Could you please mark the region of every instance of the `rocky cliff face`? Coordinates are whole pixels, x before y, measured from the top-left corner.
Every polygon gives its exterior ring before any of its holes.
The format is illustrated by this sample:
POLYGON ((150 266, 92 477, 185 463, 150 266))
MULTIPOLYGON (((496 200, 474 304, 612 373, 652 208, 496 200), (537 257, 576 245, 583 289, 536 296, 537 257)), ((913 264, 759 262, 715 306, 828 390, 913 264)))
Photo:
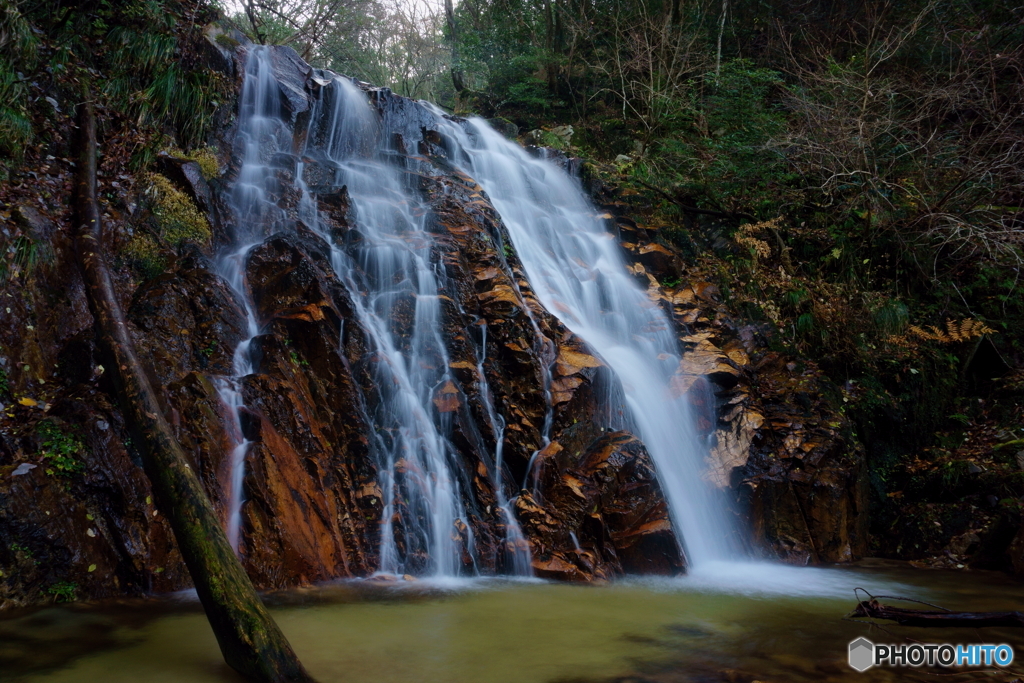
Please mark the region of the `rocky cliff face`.
MULTIPOLYGON (((247 290, 260 331, 249 346, 255 370, 240 381, 244 408, 237 427, 218 390, 247 327, 244 303, 210 263, 217 250, 232 244, 238 229, 227 199, 243 158, 234 128, 226 124, 219 133, 221 175, 209 183, 183 160, 167 159, 167 174, 207 217, 215 235, 208 253, 187 250, 162 274, 137 286, 127 277, 120 284, 136 342, 163 396, 165 411, 226 523, 233 444, 249 439, 239 552, 252 578, 263 589, 368 574, 378 569, 384 499, 374 447, 389 435, 375 432, 372 417, 382 401, 373 368, 380 360, 354 312, 354 303, 330 265, 330 243, 299 220, 296 169, 319 206, 321 224, 337 247, 350 250, 363 238, 346 191, 321 181, 330 172, 315 160, 283 153, 267 161, 278 181, 274 202, 286 217, 244 258, 247 290)), ((685 567, 651 460, 635 436, 603 429, 599 399, 608 371, 587 347, 537 302, 495 210, 478 185, 448 164, 432 114, 409 100, 363 85, 390 138, 396 161, 430 213, 431 260, 442 274, 441 315, 452 380, 437 388, 432 402, 445 420, 457 460, 464 518, 450 531, 464 547, 463 572, 510 572, 515 543, 528 543, 536 575, 582 582, 627 573, 677 573, 685 567), (510 498, 525 540, 515 540, 500 495, 510 498), (497 439, 504 443, 500 477, 494 455, 497 439), (504 417, 504 428, 495 434, 491 408, 504 417), (529 491, 517 491, 530 472, 534 479, 529 491)), ((55 255, 51 265, 37 269, 17 295, 8 287, 0 306, 4 368, 9 380, 0 439, 0 608, 59 596, 98 597, 186 588, 189 578, 150 492, 92 342, 91 323, 65 235, 67 216, 55 205, 48 217, 26 213, 55 255)), ((741 520, 757 552, 801 563, 849 561, 863 552, 865 520, 861 451, 815 368, 767 350, 758 332, 727 311, 713 283, 688 280, 684 259, 633 219, 613 188, 597 186, 594 193, 639 282, 673 317, 686 355, 677 375, 678 392, 689 392, 712 444, 708 477, 741 520)), ((321 77, 286 48, 273 49, 274 74, 294 126, 295 150, 302 148, 321 77)), ((415 300, 398 298, 389 313, 397 338, 410 337, 415 300)), ((247 47, 214 48, 226 74, 240 80, 247 47)), ((130 222, 129 199, 108 208, 108 228, 115 243, 130 222)), ((401 530, 417 513, 397 502, 392 520, 400 546, 401 530)), ((399 547, 410 558, 426 552, 420 547, 399 547)))

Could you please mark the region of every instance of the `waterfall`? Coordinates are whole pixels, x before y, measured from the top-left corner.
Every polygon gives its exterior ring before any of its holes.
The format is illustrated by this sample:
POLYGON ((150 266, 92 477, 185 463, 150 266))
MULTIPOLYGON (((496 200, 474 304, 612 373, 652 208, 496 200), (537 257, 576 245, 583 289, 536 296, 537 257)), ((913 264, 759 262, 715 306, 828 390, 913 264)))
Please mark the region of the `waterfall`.
MULTIPOLYGON (((378 571, 446 576, 479 572, 480 557, 465 501, 473 499, 464 462, 451 440, 451 417, 438 400, 462 389, 454 376, 442 326, 441 300, 448 278, 426 227, 431 211, 409 180, 427 163, 393 147, 395 137, 364 91, 347 79, 318 70, 307 125, 299 135, 285 119, 280 84, 274 79, 271 48, 254 47, 247 58, 235 143, 242 165, 228 200, 237 226, 234 243, 218 260, 219 271, 246 303, 250 332, 235 353, 235 376, 219 381, 222 399, 232 412, 233 451, 228 533, 237 548, 248 443, 241 432, 239 378, 256 370, 249 359, 250 341, 259 331, 244 277, 247 253, 268 235, 303 223, 330 244, 332 268, 350 297, 358 324, 366 335, 371 353, 372 395, 362 397, 383 498, 378 571), (352 225, 346 235, 333 234, 320 216, 319 197, 345 195, 352 225), (281 156, 294 160, 294 185, 302 197, 292 213, 279 207, 281 156)), ((602 407, 608 427, 629 430, 643 440, 654 462, 675 526, 691 566, 736 557, 734 533, 712 489, 702 478, 707 447, 697 435, 687 398, 673 389, 681 355, 671 319, 630 277, 616 243, 574 179, 551 162, 535 158, 479 120, 455 122, 430 105, 414 104, 417 114, 441 132, 451 162, 480 184, 505 224, 530 284, 542 305, 595 352, 609 368, 612 379, 602 407)), ((530 557, 507 495, 518 488, 502 481, 505 419, 496 408, 484 373, 488 327, 478 320, 480 343, 473 343, 484 425, 469 425, 478 450, 489 451, 491 483, 505 520, 507 565, 515 574, 530 574, 530 557), (495 438, 485 445, 482 426, 495 438)), ((542 438, 546 441, 552 415, 549 405, 542 438)))
MULTIPOLYGON (((253 47, 247 58, 235 144, 243 162, 229 201, 238 227, 234 245, 219 260, 219 271, 246 302, 251 334, 236 350, 235 376, 220 383, 222 399, 234 412, 232 432, 239 435, 233 452, 228 533, 237 547, 247 442, 241 435, 237 411, 242 407, 237 380, 255 370, 248 357, 249 340, 259 332, 244 279, 246 254, 272 232, 293 229, 296 219, 322 236, 330 247, 332 268, 352 300, 358 323, 367 335, 373 354, 374 401, 366 401, 372 453, 376 456, 383 499, 379 572, 447 576, 477 572, 478 549, 463 501, 468 494, 468 479, 449 437, 450 420, 436 398, 457 389, 441 327, 440 293, 445 289, 445 269, 432 254, 433 241, 425 228, 429 210, 408 187, 408 179, 366 94, 350 81, 324 71, 309 117, 293 182, 302 195, 296 214, 290 216, 272 200, 280 185, 275 158, 292 156, 297 135, 284 118, 279 83, 274 79, 271 48, 253 47), (355 219, 354 239, 337 239, 319 219, 318 195, 345 192, 355 219), (398 312, 412 313, 404 325, 398 322, 398 312), (318 186, 312 188, 305 179, 315 174, 318 186)), ((529 552, 501 485, 502 418, 494 408, 481 371, 481 393, 494 435, 495 491, 506 522, 509 567, 514 574, 530 575, 529 552)), ((482 369, 484 351, 481 347, 478 369, 482 369)))
POLYGON ((577 182, 552 162, 538 159, 476 118, 460 124, 439 117, 453 162, 482 186, 506 226, 532 286, 543 306, 595 351, 616 376, 624 409, 625 425, 643 441, 654 461, 676 531, 680 533, 690 566, 736 558, 739 554, 725 509, 703 477, 707 447, 699 437, 687 398, 673 391, 672 380, 681 360, 679 345, 671 320, 630 276, 613 235, 607 231, 594 206, 585 197, 577 182))
MULTIPOLYGON (((386 573, 402 573, 413 569, 442 576, 456 575, 462 546, 475 559, 475 545, 463 505, 460 477, 452 468, 453 450, 441 427, 433 400, 436 391, 452 382, 449 360, 440 325, 440 291, 445 270, 431 260, 431 238, 424 228, 426 211, 408 192, 399 170, 387 162, 379 118, 369 105, 366 94, 344 78, 335 77, 323 90, 313 109, 305 156, 333 170, 332 187, 346 187, 361 238, 348 252, 338 247, 329 235, 323 235, 332 246, 332 266, 352 298, 360 322, 368 333, 378 358, 375 367, 375 383, 382 395, 373 421, 380 437, 377 444, 384 504, 379 569, 386 573), (413 312, 407 337, 397 332, 394 317, 398 307, 412 305, 413 312), (396 529, 392 521, 399 506, 404 508, 402 529, 396 529), (396 534, 400 534, 406 557, 400 557, 396 534), (426 556, 426 564, 411 562, 413 555, 426 556)), ((304 221, 318 229, 314 199, 307 189, 303 205, 304 221)), ((301 178, 306 169, 301 163, 296 175, 301 178)))

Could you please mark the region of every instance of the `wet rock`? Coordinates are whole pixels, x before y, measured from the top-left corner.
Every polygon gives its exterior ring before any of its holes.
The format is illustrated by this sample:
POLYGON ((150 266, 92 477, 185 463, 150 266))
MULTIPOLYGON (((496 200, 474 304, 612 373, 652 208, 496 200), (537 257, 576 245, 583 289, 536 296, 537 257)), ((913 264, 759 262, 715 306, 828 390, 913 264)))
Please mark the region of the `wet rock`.
POLYGON ((164 154, 159 157, 159 164, 160 172, 191 198, 206 217, 211 226, 216 225, 216 217, 214 211, 214 203, 211 190, 197 162, 164 154))
POLYGON ((178 441, 203 484, 205 491, 219 513, 223 524, 227 525, 227 513, 231 490, 231 465, 230 456, 235 445, 241 441, 242 434, 229 432, 229 427, 233 427, 234 419, 229 406, 225 405, 214 382, 209 376, 196 372, 192 372, 166 386, 166 395, 171 408, 171 423, 178 441))
POLYGON ((203 29, 205 41, 203 53, 207 66, 226 75, 230 78, 234 76, 234 51, 242 46, 248 46, 252 44, 246 36, 236 29, 226 29, 212 22, 203 29))
POLYGON ((312 68, 301 59, 294 49, 287 46, 278 46, 271 50, 271 63, 274 77, 278 84, 286 106, 293 119, 297 116, 309 110, 311 103, 306 90, 307 79, 312 73, 312 68))
POLYGON ((233 352, 245 336, 247 325, 244 310, 236 295, 220 277, 212 273, 200 259, 186 259, 175 272, 163 274, 141 286, 133 298, 126 315, 134 325, 136 349, 141 358, 153 372, 159 384, 166 385, 193 371, 229 376, 233 374, 233 352))
MULTIPOLYGON (((101 394, 58 401, 47 420, 64 434, 71 434, 82 441, 85 451, 76 455, 82 469, 63 474, 44 464, 19 477, 8 476, 15 466, 0 466, 0 605, 0 609, 58 599, 106 598, 155 591, 179 590, 188 586, 188 573, 175 546, 171 532, 149 488, 148 480, 123 443, 129 441, 116 411, 101 394)), ((31 446, 25 456, 39 459, 38 446, 31 446)), ((35 424, 28 433, 35 434, 35 424)))
POLYGON ((329 315, 333 324, 340 330, 341 319, 351 313, 351 305, 343 288, 334 275, 330 265, 330 248, 320 236, 301 226, 294 233, 280 233, 273 235, 249 254, 247 265, 247 281, 258 319, 264 324, 275 318, 300 319, 319 322, 329 315))
POLYGON ((1013 538, 1007 553, 1010 559, 1014 574, 1019 577, 1024 577, 1024 524, 1013 538))
POLYGON ((243 513, 243 557, 250 572, 262 586, 280 586, 370 573, 375 566, 379 517, 383 507, 382 493, 376 485, 376 470, 369 453, 366 424, 358 383, 351 369, 366 357, 365 339, 352 316, 351 302, 329 266, 329 247, 319 236, 299 226, 297 232, 273 235, 251 251, 246 267, 257 315, 269 332, 252 341, 252 356, 257 372, 244 379, 243 394, 247 412, 243 427, 247 438, 254 442, 247 457, 246 504, 243 513), (342 338, 342 320, 347 334, 342 338))
POLYGON ((519 127, 515 124, 508 120, 503 118, 492 118, 487 120, 488 124, 497 131, 507 138, 515 140, 519 133, 519 127))
POLYGON ((586 581, 624 574, 674 574, 683 571, 684 564, 652 462, 642 443, 627 432, 612 432, 596 438, 583 453, 572 453, 554 441, 538 455, 539 481, 533 492, 523 491, 515 502, 516 510, 531 546, 534 571, 540 576, 565 580, 586 581))
POLYGON ((27 205, 21 205, 15 207, 12 213, 14 217, 21 226, 26 229, 29 235, 34 240, 38 242, 47 243, 51 240, 57 228, 54 222, 45 216, 35 208, 27 205))
POLYGON ((794 562, 842 562, 857 558, 867 551, 867 488, 863 449, 853 435, 853 425, 834 404, 836 391, 815 367, 769 351, 765 333, 756 325, 740 324, 724 304, 718 286, 700 278, 689 279, 674 248, 657 242, 655 232, 627 217, 632 205, 598 182, 594 186, 600 206, 615 221, 630 268, 651 299, 670 309, 679 332, 683 356, 672 382, 673 391, 700 406, 695 415, 701 432, 713 438, 708 460, 708 481, 725 491, 734 504, 734 512, 760 552, 794 562), (683 281, 675 286, 662 285, 678 278, 683 281))

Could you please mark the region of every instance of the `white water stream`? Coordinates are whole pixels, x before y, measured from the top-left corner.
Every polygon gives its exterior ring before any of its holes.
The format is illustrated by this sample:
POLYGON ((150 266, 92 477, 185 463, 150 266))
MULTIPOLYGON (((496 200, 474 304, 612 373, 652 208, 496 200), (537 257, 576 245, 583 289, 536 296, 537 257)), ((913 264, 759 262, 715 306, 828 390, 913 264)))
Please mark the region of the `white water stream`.
POLYGON ((479 118, 460 124, 441 118, 453 161, 482 186, 505 224, 531 284, 543 306, 598 353, 621 384, 627 423, 645 444, 655 464, 675 528, 680 531, 690 567, 740 557, 732 527, 721 504, 703 478, 707 445, 699 438, 687 399, 673 391, 669 383, 680 363, 679 345, 672 322, 628 273, 618 246, 575 180, 551 162, 531 156, 525 149, 503 137, 479 118))
MULTIPOLYGON (((397 153, 366 93, 344 78, 323 72, 294 182, 303 195, 297 217, 330 243, 333 269, 347 289, 377 359, 373 369, 377 395, 368 414, 384 497, 379 571, 451 576, 466 572, 466 553, 476 567, 477 548, 464 506, 468 481, 449 437, 450 419, 435 403, 438 391, 454 382, 441 327, 439 294, 445 289, 445 269, 432 254, 433 241, 424 226, 429 210, 409 186, 403 164, 412 163, 397 153), (356 238, 340 246, 320 223, 317 200, 326 176, 328 188, 347 190, 356 238), (309 189, 302 180, 309 170, 322 186, 309 189)), ((629 275, 616 243, 575 180, 551 162, 535 158, 479 120, 455 122, 425 103, 444 139, 451 161, 480 184, 501 216, 538 299, 606 363, 614 377, 605 408, 611 426, 636 432, 649 450, 692 569, 742 557, 722 506, 703 478, 707 448, 696 433, 687 398, 673 393, 669 383, 680 362, 680 351, 672 322, 629 275)), ((271 197, 280 191, 275 155, 292 155, 293 132, 284 119, 280 88, 272 74, 270 49, 257 47, 250 51, 242 93, 236 147, 244 160, 230 199, 238 229, 235 246, 219 261, 220 271, 247 303, 250 336, 236 350, 235 378, 221 382, 222 397, 236 415, 241 406, 237 379, 253 371, 248 352, 251 338, 259 332, 243 278, 247 252, 272 232, 289 229, 289 218, 271 197)), ((525 547, 501 482, 503 418, 494 407, 484 378, 480 394, 486 405, 489 431, 498 437, 493 447, 495 490, 509 523, 507 540, 514 547, 525 547)), ((237 548, 247 448, 236 418, 229 534, 237 548)), ((528 553, 516 551, 511 563, 517 573, 529 574, 528 553)), ((486 327, 477 360, 481 379, 486 343, 486 327)))
MULTIPOLYGON (((459 556, 463 547, 476 559, 472 528, 462 522, 468 518, 462 503, 461 479, 452 466, 455 456, 433 402, 434 393, 451 382, 450 361, 440 328, 440 292, 445 269, 431 260, 432 239, 424 229, 426 210, 409 195, 402 174, 387 161, 379 117, 369 106, 366 94, 340 76, 324 87, 313 109, 305 156, 334 169, 333 187, 346 187, 361 238, 350 252, 338 248, 328 234, 323 236, 332 246, 332 265, 352 298, 360 322, 369 335, 379 359, 374 369, 381 402, 373 417, 378 436, 376 444, 384 499, 379 570, 388 573, 418 572, 447 576, 459 573, 459 556), (402 334, 395 316, 411 307, 412 319, 402 334), (401 530, 392 525, 398 505, 403 507, 401 530), (409 558, 421 553, 418 564, 409 558)), ((319 228, 315 198, 306 192, 301 213, 306 223, 319 228)), ((305 170, 301 163, 297 177, 305 170)))
MULTIPOLYGON (((432 238, 424 229, 428 211, 407 187, 407 177, 396 165, 378 114, 371 108, 366 94, 347 80, 324 72, 324 83, 310 113, 309 133, 295 170, 295 185, 302 195, 297 219, 322 235, 331 248, 332 267, 351 297, 359 324, 367 334, 376 359, 373 370, 377 395, 366 418, 372 426, 372 449, 377 459, 384 502, 381 525, 380 573, 449 576, 477 572, 478 549, 464 504, 469 480, 449 439, 450 417, 434 403, 439 391, 455 384, 441 328, 439 295, 445 286, 445 269, 431 256, 432 238), (340 247, 319 220, 317 196, 303 180, 309 170, 332 191, 346 190, 359 237, 340 247), (463 559, 469 556, 472 566, 467 568, 463 559)), ((244 160, 230 199, 237 226, 236 245, 218 262, 221 273, 246 302, 250 333, 235 352, 235 377, 221 383, 221 398, 236 416, 242 404, 237 381, 254 370, 248 354, 251 338, 259 333, 244 279, 246 254, 270 233, 290 229, 289 217, 272 199, 280 192, 279 159, 293 156, 293 131, 283 116, 280 87, 273 77, 271 50, 258 46, 250 51, 242 92, 236 147, 244 160)), ((510 573, 530 575, 529 552, 507 502, 500 478, 502 417, 493 409, 485 380, 481 389, 494 435, 495 485, 499 506, 505 511, 510 573)), ((239 533, 247 443, 235 417, 232 431, 239 435, 233 452, 228 536, 237 549, 239 533)))
POLYGON ((228 494, 227 534, 231 545, 237 552, 239 548, 242 506, 244 502, 245 459, 251 445, 242 432, 240 411, 244 407, 239 380, 254 371, 249 351, 252 339, 260 332, 245 281, 245 265, 248 252, 264 238, 284 225, 286 215, 270 197, 276 185, 275 171, 268 162, 275 153, 291 148, 291 131, 282 119, 282 110, 278 85, 272 74, 269 50, 256 49, 247 60, 239 106, 239 123, 235 139, 236 150, 241 154, 242 164, 228 201, 234 215, 232 223, 235 227, 234 246, 224 251, 217 262, 217 269, 244 304, 247 321, 247 335, 235 350, 233 360, 234 377, 220 379, 217 384, 221 399, 230 413, 228 431, 235 444, 230 455, 230 486, 228 494))

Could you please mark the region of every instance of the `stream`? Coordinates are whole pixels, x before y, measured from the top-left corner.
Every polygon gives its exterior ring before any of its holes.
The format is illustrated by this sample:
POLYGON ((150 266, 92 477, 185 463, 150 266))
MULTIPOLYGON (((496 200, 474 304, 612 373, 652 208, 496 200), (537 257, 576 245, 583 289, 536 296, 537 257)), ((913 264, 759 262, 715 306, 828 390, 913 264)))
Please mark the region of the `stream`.
MULTIPOLYGON (((894 636, 842 618, 855 606, 853 588, 860 586, 876 594, 903 595, 957 609, 987 610, 1012 609, 1024 602, 1024 586, 998 573, 918 570, 897 562, 866 560, 851 568, 831 569, 760 565, 774 575, 748 592, 719 567, 676 579, 628 579, 598 587, 513 579, 479 579, 400 582, 357 580, 267 595, 273 613, 309 671, 322 683, 566 683, 704 681, 856 681, 937 680, 925 669, 874 668, 860 675, 846 664, 847 643, 862 635, 878 643, 900 642, 898 635, 929 642, 1008 643, 1019 652, 1024 640, 1010 629, 919 629, 885 625, 894 636)), ((55 606, 0 623, 0 679, 34 683, 205 682, 241 680, 223 664, 214 637, 198 605, 186 595, 140 602, 55 606)), ((1012 680, 1004 672, 988 680, 1012 680)))

